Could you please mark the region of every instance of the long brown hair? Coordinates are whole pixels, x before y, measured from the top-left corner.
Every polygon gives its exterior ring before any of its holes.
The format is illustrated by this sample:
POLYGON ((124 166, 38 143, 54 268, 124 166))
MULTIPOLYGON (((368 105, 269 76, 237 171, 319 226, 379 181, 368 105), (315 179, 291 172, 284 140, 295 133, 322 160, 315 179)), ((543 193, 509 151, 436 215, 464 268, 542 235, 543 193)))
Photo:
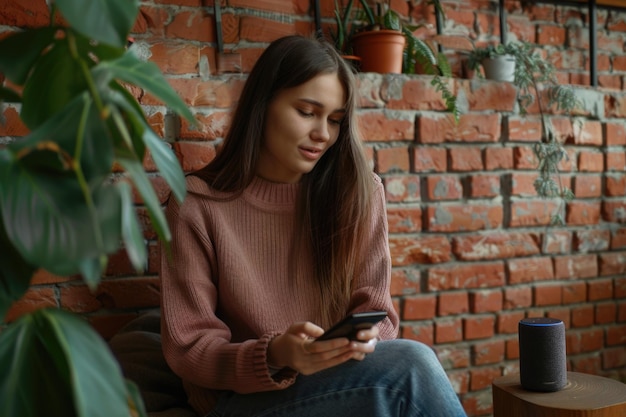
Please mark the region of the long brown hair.
MULTIPOLYGON (((213 188, 237 196, 250 184, 256 173, 256 167, 262 143, 268 105, 278 92, 298 86, 321 74, 336 73, 345 92, 345 115, 341 123, 339 136, 335 144, 328 150, 311 171, 302 177, 296 212, 295 237, 292 247, 294 254, 311 251, 321 297, 322 324, 327 326, 345 314, 352 289, 351 285, 359 259, 359 242, 363 241, 366 225, 370 215, 370 204, 373 180, 371 170, 363 151, 356 126, 355 111, 355 79, 351 70, 331 44, 322 39, 313 39, 300 36, 288 36, 272 42, 258 60, 248 77, 232 119, 230 129, 215 159, 204 168, 193 174, 203 179, 213 188)), ((295 274, 299 266, 295 264, 300 256, 290 256, 294 263, 289 269, 295 274)))

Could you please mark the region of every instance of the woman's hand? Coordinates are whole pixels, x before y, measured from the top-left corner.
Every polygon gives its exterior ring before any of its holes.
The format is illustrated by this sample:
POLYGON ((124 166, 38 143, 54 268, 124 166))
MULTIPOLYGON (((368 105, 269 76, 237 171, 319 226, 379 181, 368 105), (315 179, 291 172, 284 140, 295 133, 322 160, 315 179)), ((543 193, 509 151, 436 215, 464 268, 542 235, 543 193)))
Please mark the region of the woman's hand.
POLYGON ((375 326, 368 330, 360 331, 357 336, 358 341, 351 341, 346 338, 340 338, 316 342, 315 339, 323 334, 323 329, 310 322, 302 322, 291 325, 285 333, 274 338, 270 343, 268 349, 268 363, 272 366, 281 368, 288 367, 304 375, 309 375, 345 362, 351 359, 360 360, 364 359, 366 354, 374 351, 379 329, 375 326))

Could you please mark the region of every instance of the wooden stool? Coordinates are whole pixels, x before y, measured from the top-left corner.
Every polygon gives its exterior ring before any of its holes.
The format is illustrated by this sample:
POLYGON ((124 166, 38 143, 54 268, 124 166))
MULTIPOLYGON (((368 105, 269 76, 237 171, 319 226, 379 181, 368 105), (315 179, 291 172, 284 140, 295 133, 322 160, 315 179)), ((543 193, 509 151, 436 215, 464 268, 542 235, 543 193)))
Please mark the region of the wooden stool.
POLYGON ((521 387, 519 373, 496 378, 492 383, 493 393, 493 405, 494 417, 626 417, 626 385, 616 380, 593 375, 573 372, 568 372, 568 383, 561 391, 547 393, 527 391, 521 387))

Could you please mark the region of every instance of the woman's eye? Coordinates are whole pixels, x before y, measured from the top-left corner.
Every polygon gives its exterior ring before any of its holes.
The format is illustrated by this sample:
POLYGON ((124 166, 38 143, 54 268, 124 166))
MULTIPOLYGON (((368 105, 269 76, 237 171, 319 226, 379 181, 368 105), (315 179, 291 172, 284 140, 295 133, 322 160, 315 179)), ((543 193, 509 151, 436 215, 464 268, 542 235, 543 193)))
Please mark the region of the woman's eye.
POLYGON ((314 114, 310 112, 304 111, 306 110, 297 109, 298 113, 303 116, 306 117, 310 117, 314 116, 314 114))
POLYGON ((329 123, 336 125, 341 125, 342 121, 342 119, 329 119, 329 123))

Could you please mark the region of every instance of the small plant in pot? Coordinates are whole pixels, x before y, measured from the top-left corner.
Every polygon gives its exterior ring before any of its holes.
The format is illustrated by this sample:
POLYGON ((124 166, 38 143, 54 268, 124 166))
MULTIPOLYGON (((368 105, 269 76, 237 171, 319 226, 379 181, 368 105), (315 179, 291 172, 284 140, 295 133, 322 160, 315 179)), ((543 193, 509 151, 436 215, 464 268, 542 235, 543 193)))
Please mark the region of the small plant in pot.
POLYGON ((475 49, 469 56, 468 65, 470 69, 477 70, 482 66, 485 71, 485 77, 491 79, 484 61, 490 58, 509 55, 514 61, 514 68, 512 76, 500 81, 511 81, 518 89, 519 113, 523 116, 527 115, 529 107, 536 102, 541 122, 542 133, 541 139, 533 148, 538 161, 538 176, 534 183, 537 195, 543 198, 554 198, 559 199, 561 204, 551 216, 550 224, 564 224, 565 203, 574 199, 574 194, 561 180, 559 165, 568 157, 565 149, 553 127, 549 117, 551 113, 559 113, 571 116, 576 109, 580 108, 581 104, 574 91, 570 86, 560 84, 556 76, 556 70, 553 64, 542 57, 529 42, 518 42, 475 49))
POLYGON ((468 67, 473 70, 478 71, 482 65, 486 78, 491 80, 513 82, 514 80, 516 63, 518 58, 519 48, 518 44, 512 43, 506 43, 508 44, 489 45, 485 47, 475 49, 470 53, 468 61, 468 67))

